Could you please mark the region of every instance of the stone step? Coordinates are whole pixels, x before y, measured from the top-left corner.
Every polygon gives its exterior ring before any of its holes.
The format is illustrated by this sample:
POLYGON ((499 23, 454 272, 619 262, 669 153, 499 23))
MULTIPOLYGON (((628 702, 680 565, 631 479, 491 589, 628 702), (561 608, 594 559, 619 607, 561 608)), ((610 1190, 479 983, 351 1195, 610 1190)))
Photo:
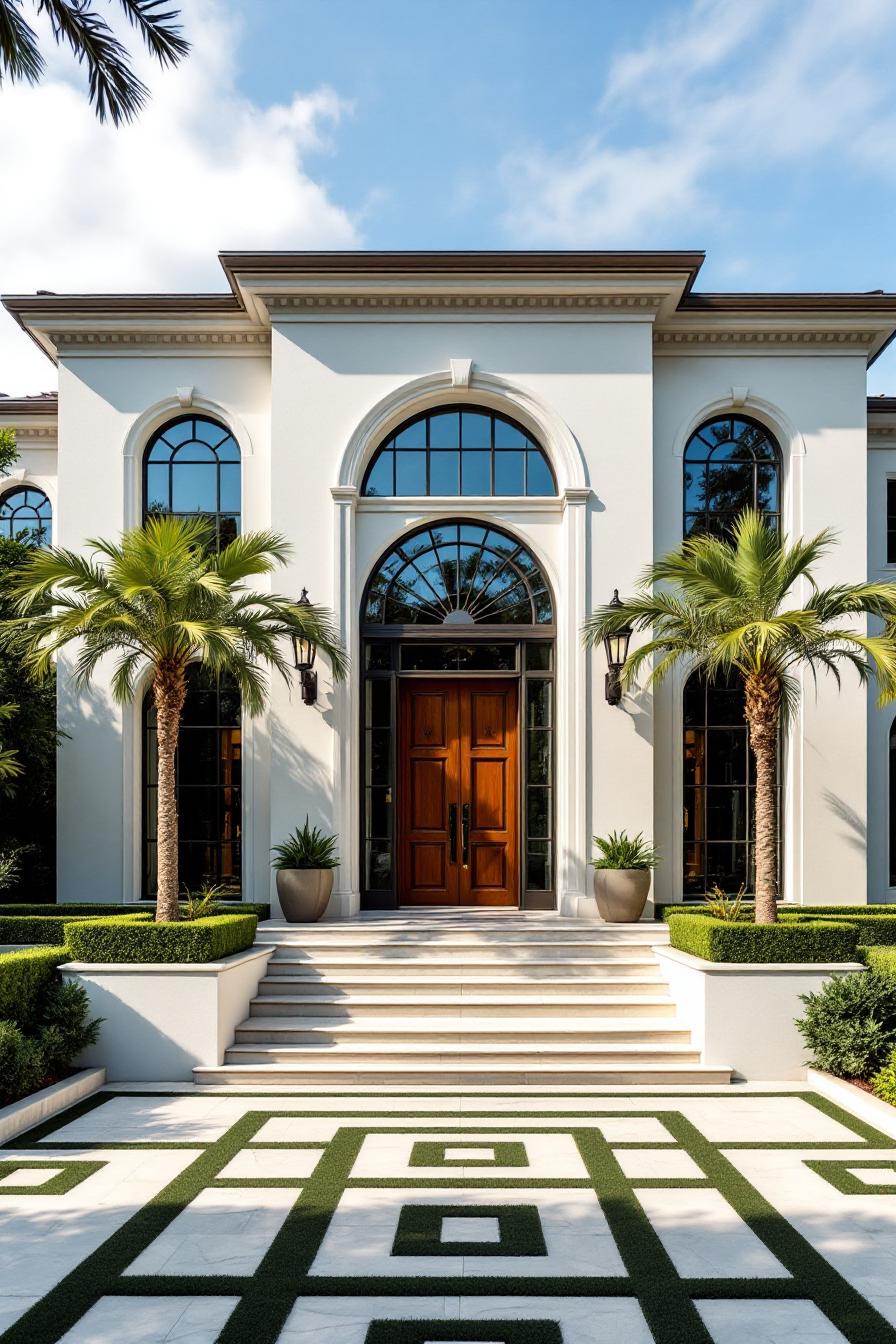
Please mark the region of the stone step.
MULTIPOLYGON (((635 995, 597 994, 558 995, 542 997, 519 991, 509 994, 506 987, 501 995, 485 995, 469 990, 463 994, 422 993, 406 995, 402 986, 402 993, 371 995, 365 992, 318 994, 262 992, 250 1005, 251 1018, 279 1015, 345 1020, 402 1016, 408 1021, 418 1017, 479 1016, 490 1018, 552 1017, 562 1021, 561 1015, 591 1019, 609 1016, 673 1016, 676 1007, 669 996, 660 993, 635 995)), ((274 991, 280 987, 275 980, 274 991)), ((265 990, 264 981, 258 988, 265 990)))
POLYGON ((540 1001, 602 996, 646 996, 666 992, 665 983, 655 965, 637 976, 620 973, 620 968, 614 967, 611 974, 556 978, 494 972, 480 976, 439 974, 426 975, 421 971, 402 975, 398 981, 392 971, 378 975, 365 971, 343 973, 324 978, 314 971, 268 975, 259 983, 258 992, 261 997, 299 996, 303 998, 339 1001, 356 997, 390 999, 398 992, 403 996, 436 996, 455 1001, 475 996, 481 1000, 505 998, 510 994, 540 1001))
POLYGON ((643 946, 659 946, 668 944, 668 927, 661 924, 649 924, 641 930, 636 926, 626 926, 625 931, 592 929, 568 932, 554 929, 529 932, 522 929, 497 936, 495 931, 459 932, 413 931, 365 934, 354 929, 324 931, 320 925, 304 926, 301 933, 287 933, 261 926, 257 933, 257 942, 316 951, 362 949, 366 951, 381 950, 487 948, 515 949, 537 947, 560 947, 570 949, 594 947, 643 946))
POLYGON ((690 1044, 690 1032, 671 1017, 612 1017, 602 1018, 536 1017, 484 1018, 476 1015, 462 1018, 456 1014, 416 1019, 406 1016, 353 1019, 291 1016, 251 1017, 236 1027, 236 1043, 270 1046, 278 1050, 282 1044, 307 1044, 313 1047, 361 1043, 403 1047, 454 1045, 465 1049, 467 1044, 486 1047, 496 1045, 500 1051, 507 1045, 567 1048, 586 1046, 634 1044, 690 1044))
POLYGON ((312 1068, 323 1058, 340 1061, 359 1070, 372 1063, 437 1063, 460 1068, 474 1064, 483 1066, 510 1062, 525 1068, 534 1060, 550 1061, 557 1065, 573 1062, 586 1063, 614 1063, 620 1066, 648 1062, 672 1061, 682 1063, 699 1063, 699 1051, 688 1043, 649 1041, 603 1041, 592 1044, 552 1040, 484 1041, 455 1041, 322 1040, 273 1045, 238 1041, 225 1052, 224 1063, 280 1063, 312 1068))
POLYGON ((481 1087, 579 1087, 584 1086, 625 1087, 729 1086, 731 1069, 681 1061, 595 1062, 560 1061, 551 1059, 490 1063, 468 1059, 448 1065, 444 1062, 368 1061, 359 1066, 331 1058, 302 1063, 226 1063, 221 1066, 200 1066, 193 1070, 196 1085, 248 1087, 289 1087, 319 1085, 324 1089, 338 1084, 375 1087, 388 1086, 481 1087))
POLYGON ((276 944, 270 965, 291 964, 361 968, 386 967, 410 962, 423 966, 449 968, 480 965, 490 967, 500 965, 514 968, 531 965, 549 965, 560 967, 591 965, 602 966, 617 963, 649 964, 655 962, 652 945, 614 944, 566 945, 562 944, 512 945, 495 942, 492 946, 400 945, 364 949, 303 947, 276 944))

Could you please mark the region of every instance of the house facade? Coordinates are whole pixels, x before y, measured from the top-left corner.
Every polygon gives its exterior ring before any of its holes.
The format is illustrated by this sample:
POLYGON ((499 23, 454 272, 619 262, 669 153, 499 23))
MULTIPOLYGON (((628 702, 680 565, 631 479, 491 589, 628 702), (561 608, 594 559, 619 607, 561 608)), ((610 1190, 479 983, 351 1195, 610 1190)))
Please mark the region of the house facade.
MULTIPOLYGON (((225 253, 221 254, 229 294, 7 297, 5 306, 59 367, 59 395, 0 401, 0 423, 15 428, 20 460, 0 486, 0 531, 32 529, 68 548, 121 533, 153 511, 208 515, 223 542, 240 530, 275 529, 293 548, 276 590, 333 608, 352 666, 337 686, 319 657, 316 689, 273 682, 267 713, 249 720, 231 689, 191 683, 177 763, 183 877, 221 883, 255 901, 273 895, 269 849, 306 818, 340 836, 332 915, 418 904, 515 906, 574 914, 591 910, 592 835, 614 829, 645 832, 662 852, 654 896, 667 903, 750 880, 752 776, 738 689, 684 676, 607 701, 605 651, 583 649, 579 630, 592 608, 630 590, 645 566, 696 529, 722 530, 746 503, 762 508, 789 534, 835 527, 840 541, 820 568, 823 582, 890 576, 896 563, 896 400, 866 398, 866 368, 896 331, 894 294, 707 294, 695 288, 702 253, 225 253)), ((782 752, 780 787, 782 896, 803 904, 890 901, 896 878, 889 784, 894 715, 847 674, 839 691, 831 679, 808 680, 782 752)), ((102 675, 88 691, 73 688, 70 654, 59 662, 59 900, 140 900, 154 891, 154 724, 150 705, 115 706, 102 675)))

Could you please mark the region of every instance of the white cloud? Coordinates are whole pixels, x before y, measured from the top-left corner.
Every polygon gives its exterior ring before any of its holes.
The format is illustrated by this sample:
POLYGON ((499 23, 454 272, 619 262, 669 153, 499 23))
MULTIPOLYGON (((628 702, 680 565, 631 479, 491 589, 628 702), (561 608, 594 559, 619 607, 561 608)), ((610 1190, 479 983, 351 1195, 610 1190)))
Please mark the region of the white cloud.
POLYGON ((694 0, 638 48, 616 54, 597 98, 594 128, 564 150, 549 152, 537 144, 508 154, 501 168, 508 204, 503 217, 504 229, 516 241, 561 245, 666 245, 686 227, 689 242, 698 246, 709 221, 727 217, 738 209, 737 184, 747 174, 790 163, 801 166, 831 155, 870 170, 881 141, 881 121, 892 109, 892 75, 881 55, 896 36, 896 6, 889 0, 802 0, 783 7, 778 0, 694 0))
MULTIPOLYGON (((65 56, 53 54, 48 80, 36 88, 5 86, 0 94, 0 154, 7 190, 0 235, 0 285, 4 292, 32 292, 40 287, 64 292, 222 289, 225 282, 215 257, 219 248, 346 247, 359 245, 358 218, 335 202, 305 166, 308 155, 329 152, 329 134, 352 107, 328 87, 295 94, 290 102, 261 106, 238 93, 235 80, 241 30, 221 0, 184 0, 184 30, 195 45, 178 69, 162 71, 141 57, 138 68, 153 98, 132 127, 100 126, 86 100, 83 72, 65 56)), ((0 325, 0 390, 13 395, 54 386, 56 372, 5 314, 0 325)))

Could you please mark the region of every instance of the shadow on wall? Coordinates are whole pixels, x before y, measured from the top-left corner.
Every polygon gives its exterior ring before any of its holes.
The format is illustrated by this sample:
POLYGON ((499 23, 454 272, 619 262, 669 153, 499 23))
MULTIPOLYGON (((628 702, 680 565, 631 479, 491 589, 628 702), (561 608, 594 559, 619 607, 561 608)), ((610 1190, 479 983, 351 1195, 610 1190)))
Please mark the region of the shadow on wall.
POLYGON ((848 845, 853 849, 864 854, 867 847, 867 827, 865 821, 847 804, 837 795, 827 789, 823 795, 826 805, 843 824, 843 837, 848 845))
MULTIPOLYGON (((310 709, 303 704, 295 690, 289 711, 296 716, 289 725, 272 713, 269 724, 271 760, 271 844, 280 842, 309 816, 311 823, 329 832, 333 830, 334 808, 333 781, 331 767, 316 758, 302 743, 302 716, 318 712, 320 705, 310 709)), ((340 856, 346 856, 353 838, 340 835, 338 841, 340 856)), ((273 916, 280 913, 273 876, 270 891, 273 916)), ((331 710, 322 710, 325 721, 332 727, 331 710)))

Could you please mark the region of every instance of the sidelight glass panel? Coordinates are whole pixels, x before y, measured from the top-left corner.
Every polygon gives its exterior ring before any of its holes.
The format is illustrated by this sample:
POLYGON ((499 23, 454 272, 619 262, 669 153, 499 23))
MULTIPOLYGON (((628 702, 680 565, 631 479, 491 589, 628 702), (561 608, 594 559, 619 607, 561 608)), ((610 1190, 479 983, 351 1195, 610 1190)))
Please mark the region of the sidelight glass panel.
POLYGON ((524 712, 523 716, 525 757, 524 763, 526 882, 527 890, 546 891, 552 889, 553 781, 554 746, 552 726, 553 718, 552 706, 554 686, 552 679, 527 676, 524 681, 524 712))
MULTIPOLYGON (((388 675, 368 676, 365 681, 363 702, 364 750, 364 799, 363 861, 365 890, 387 892, 392 886, 394 811, 394 677, 388 675)), ((392 658, 391 645, 384 643, 371 643, 366 646, 365 657, 368 668, 390 667, 392 658)))

